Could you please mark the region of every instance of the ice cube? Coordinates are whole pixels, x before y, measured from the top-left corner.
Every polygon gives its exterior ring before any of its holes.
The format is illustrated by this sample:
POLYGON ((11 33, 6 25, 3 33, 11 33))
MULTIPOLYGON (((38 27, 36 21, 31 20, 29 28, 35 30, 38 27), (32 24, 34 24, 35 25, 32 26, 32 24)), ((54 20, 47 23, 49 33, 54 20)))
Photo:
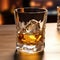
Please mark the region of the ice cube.
POLYGON ((40 22, 34 19, 33 19, 31 20, 27 23, 27 24, 25 28, 28 33, 36 33, 40 31, 40 22))
POLYGON ((26 32, 25 29, 26 31, 25 27, 25 23, 23 22, 19 22, 19 32, 22 33, 26 32))

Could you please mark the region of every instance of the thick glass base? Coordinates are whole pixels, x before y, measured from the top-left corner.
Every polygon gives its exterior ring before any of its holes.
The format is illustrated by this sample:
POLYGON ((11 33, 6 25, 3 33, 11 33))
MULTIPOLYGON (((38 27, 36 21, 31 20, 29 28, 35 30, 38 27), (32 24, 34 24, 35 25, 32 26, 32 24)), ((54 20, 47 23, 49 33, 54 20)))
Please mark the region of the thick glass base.
POLYGON ((20 50, 20 52, 33 53, 40 52, 44 51, 44 42, 42 45, 42 43, 38 45, 29 45, 23 44, 25 45, 21 44, 17 43, 19 44, 16 46, 17 51, 19 52, 20 50))

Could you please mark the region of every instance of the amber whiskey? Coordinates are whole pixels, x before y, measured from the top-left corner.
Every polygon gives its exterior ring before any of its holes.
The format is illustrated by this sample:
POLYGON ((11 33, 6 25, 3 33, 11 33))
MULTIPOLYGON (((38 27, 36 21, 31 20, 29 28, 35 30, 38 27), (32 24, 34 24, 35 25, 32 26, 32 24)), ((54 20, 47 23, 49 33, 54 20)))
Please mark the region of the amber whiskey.
POLYGON ((24 34, 18 33, 18 43, 21 43, 31 45, 37 44, 42 38, 42 35, 40 33, 39 35, 33 34, 29 34, 25 33, 27 34, 23 33, 24 34))

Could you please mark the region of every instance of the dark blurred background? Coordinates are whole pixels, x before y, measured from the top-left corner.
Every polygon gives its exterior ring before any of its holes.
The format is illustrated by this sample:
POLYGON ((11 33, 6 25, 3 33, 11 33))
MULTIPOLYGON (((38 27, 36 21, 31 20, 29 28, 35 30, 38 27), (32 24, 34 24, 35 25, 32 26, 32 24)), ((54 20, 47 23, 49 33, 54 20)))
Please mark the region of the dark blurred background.
POLYGON ((57 14, 56 9, 57 11, 57 6, 59 6, 60 4, 60 0, 0 0, 0 25, 9 24, 15 24, 14 19, 14 14, 13 13, 15 8, 26 7, 43 7, 48 9, 48 17, 47 22, 49 23, 53 22, 57 22, 57 14))

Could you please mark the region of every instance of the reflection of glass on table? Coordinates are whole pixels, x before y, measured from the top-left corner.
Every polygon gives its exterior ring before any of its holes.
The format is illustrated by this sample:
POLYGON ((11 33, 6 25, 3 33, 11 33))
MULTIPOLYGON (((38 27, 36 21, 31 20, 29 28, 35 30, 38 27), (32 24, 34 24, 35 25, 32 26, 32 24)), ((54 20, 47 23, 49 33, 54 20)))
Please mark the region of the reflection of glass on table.
POLYGON ((28 54, 30 53, 21 52, 17 53, 17 51, 15 51, 14 60, 43 60, 44 58, 44 51, 38 53, 28 54))

